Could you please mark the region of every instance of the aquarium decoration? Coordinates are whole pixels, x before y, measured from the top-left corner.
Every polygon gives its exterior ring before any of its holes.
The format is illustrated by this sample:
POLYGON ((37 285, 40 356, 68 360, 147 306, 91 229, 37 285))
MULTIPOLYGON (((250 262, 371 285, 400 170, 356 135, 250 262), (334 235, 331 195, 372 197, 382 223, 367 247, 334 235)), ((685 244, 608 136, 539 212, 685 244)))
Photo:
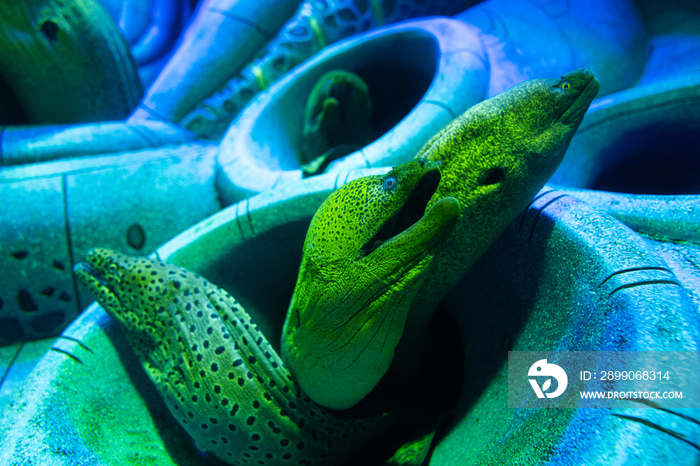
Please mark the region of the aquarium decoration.
POLYGON ((698 359, 700 341, 700 165, 695 142, 700 126, 700 8, 694 1, 610 0, 306 0, 40 0, 0 4, 0 223, 0 465, 268 465, 699 464, 700 456, 700 370, 666 367, 667 377, 683 390, 683 399, 623 396, 605 407, 591 408, 581 400, 557 406, 558 394, 582 380, 611 394, 617 375, 633 381, 638 371, 628 363, 602 376, 562 369, 557 354, 671 354, 698 359), (521 377, 526 391, 513 396, 514 354, 545 354, 521 377))

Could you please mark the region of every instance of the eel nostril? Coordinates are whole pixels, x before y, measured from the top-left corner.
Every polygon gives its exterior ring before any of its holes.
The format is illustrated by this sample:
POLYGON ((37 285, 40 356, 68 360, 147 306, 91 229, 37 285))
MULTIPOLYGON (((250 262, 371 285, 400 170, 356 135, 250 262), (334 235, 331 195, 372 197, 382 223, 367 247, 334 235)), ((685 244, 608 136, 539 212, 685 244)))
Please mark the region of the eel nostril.
POLYGON ((503 179, 504 175, 504 170, 500 167, 495 167, 490 169, 483 180, 482 185, 491 185, 499 183, 503 179))

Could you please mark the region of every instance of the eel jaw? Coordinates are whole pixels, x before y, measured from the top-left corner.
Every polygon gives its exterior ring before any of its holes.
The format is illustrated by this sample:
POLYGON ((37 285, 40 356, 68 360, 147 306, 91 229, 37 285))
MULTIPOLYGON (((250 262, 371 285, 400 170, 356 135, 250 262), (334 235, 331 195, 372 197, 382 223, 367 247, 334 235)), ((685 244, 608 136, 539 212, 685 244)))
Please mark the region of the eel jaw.
POLYGON ((423 175, 407 200, 402 207, 387 220, 382 225, 377 232, 360 249, 361 257, 366 257, 378 248, 383 244, 393 239, 421 220, 424 216, 428 202, 436 192, 441 178, 440 171, 436 169, 428 171, 423 175))

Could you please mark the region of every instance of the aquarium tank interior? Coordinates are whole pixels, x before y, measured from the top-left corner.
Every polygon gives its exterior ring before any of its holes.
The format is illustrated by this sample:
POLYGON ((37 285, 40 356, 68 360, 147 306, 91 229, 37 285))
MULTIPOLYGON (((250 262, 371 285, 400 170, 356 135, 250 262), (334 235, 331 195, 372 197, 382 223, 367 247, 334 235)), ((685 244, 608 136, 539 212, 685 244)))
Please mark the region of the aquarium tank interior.
POLYGON ((441 465, 700 465, 700 46, 700 2, 693 0, 35 0, 0 2, 0 386, 0 466, 441 465))

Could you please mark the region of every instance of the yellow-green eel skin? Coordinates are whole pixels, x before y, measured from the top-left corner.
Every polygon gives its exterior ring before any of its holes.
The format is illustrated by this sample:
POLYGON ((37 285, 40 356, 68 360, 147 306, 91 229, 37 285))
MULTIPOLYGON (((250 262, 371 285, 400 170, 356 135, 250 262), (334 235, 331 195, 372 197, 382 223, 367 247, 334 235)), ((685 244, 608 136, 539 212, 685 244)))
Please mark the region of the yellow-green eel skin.
POLYGON ((426 278, 425 273, 434 255, 453 229, 459 216, 459 203, 452 197, 441 199, 424 215, 425 206, 437 187, 440 177, 437 163, 418 157, 395 168, 383 176, 364 177, 347 184, 331 194, 314 215, 304 244, 299 276, 284 326, 281 347, 283 360, 290 362, 296 379, 311 398, 322 405, 335 409, 349 408, 374 387, 388 367, 401 334, 409 307, 420 285, 426 278), (404 229, 403 233, 394 235, 393 228, 404 229))
MULTIPOLYGON (((381 306, 382 295, 368 290, 365 281, 329 279, 324 271, 337 269, 337 247, 352 248, 346 255, 358 254, 359 216, 340 216, 341 204, 356 202, 352 198, 332 197, 320 208, 309 230, 302 265, 282 337, 282 357, 304 391, 322 405, 339 409, 350 407, 362 400, 391 367, 391 376, 408 382, 419 366, 428 323, 437 305, 539 191, 557 168, 600 85, 590 70, 578 69, 558 79, 540 79, 528 81, 471 108, 436 135, 419 152, 417 158, 440 164, 441 178, 436 191, 426 206, 426 216, 445 199, 457 199, 460 213, 455 227, 428 263, 423 261, 405 274, 413 280, 394 283, 396 287, 411 287, 411 290, 392 290, 401 300, 397 306, 381 306), (382 345, 374 344, 365 334, 374 332, 371 322, 382 322, 391 318, 393 333, 382 337, 382 345), (355 318, 359 308, 374 312, 371 320, 355 318), (328 239, 325 244, 315 239, 319 237, 328 239)), ((396 254, 394 268, 387 264, 384 274, 372 270, 372 279, 379 283, 393 284, 392 270, 412 263, 410 258, 396 254)), ((409 243, 420 244, 422 231, 395 231, 409 243)), ((372 221, 382 224, 392 217, 393 210, 386 208, 379 212, 372 212, 372 221)))

